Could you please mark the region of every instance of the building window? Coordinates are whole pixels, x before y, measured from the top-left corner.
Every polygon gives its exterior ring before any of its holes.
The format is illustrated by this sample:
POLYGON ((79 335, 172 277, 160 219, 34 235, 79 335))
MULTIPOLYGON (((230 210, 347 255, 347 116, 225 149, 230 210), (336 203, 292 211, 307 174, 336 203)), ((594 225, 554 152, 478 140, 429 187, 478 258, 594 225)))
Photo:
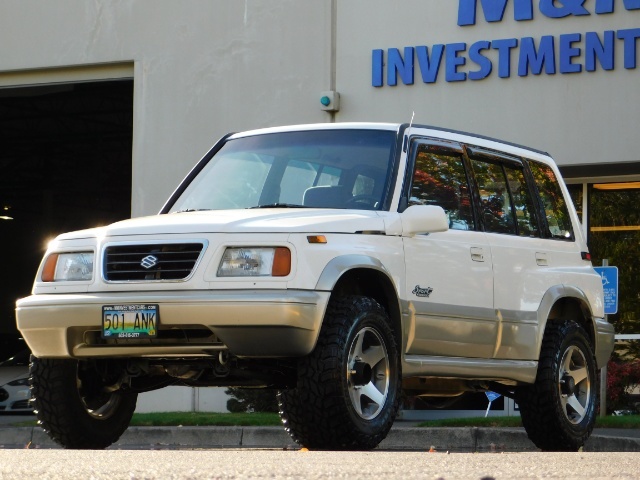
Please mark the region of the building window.
POLYGON ((640 267, 637 260, 640 256, 640 189, 640 183, 592 184, 589 193, 589 236, 588 241, 594 267, 602 265, 602 260, 607 258, 609 265, 619 267, 618 314, 609 316, 609 321, 614 324, 617 333, 640 333, 640 267))

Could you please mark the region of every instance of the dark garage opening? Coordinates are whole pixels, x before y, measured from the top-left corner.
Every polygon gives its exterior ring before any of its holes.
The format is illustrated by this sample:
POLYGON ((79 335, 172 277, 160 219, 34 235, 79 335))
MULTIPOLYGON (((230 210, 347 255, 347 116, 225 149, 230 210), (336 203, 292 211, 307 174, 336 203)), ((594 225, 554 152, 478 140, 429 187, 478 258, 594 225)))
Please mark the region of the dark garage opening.
POLYGON ((16 299, 30 294, 36 271, 48 241, 60 233, 103 225, 129 217, 131 213, 133 89, 133 80, 109 81, 0 89, 0 270, 1 274, 0 305, 0 361, 24 347, 18 339, 14 310, 16 299))

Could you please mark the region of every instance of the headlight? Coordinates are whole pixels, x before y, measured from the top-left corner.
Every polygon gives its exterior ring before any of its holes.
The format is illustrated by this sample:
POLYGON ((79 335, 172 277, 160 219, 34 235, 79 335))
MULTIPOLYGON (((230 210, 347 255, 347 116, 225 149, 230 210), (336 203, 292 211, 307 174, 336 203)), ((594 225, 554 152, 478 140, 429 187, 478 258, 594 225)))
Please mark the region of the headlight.
POLYGON ((92 279, 93 271, 94 254, 91 252, 75 252, 71 253, 53 253, 46 259, 42 274, 42 282, 68 281, 87 281, 92 279))
POLYGON ((217 273, 219 277, 273 276, 286 276, 290 273, 291 267, 291 254, 289 249, 282 247, 258 248, 244 247, 242 248, 227 248, 222 259, 217 273))
POLYGON ((29 379, 27 378, 24 378, 16 380, 9 382, 8 381, 8 385, 13 386, 28 386, 29 384, 29 379))

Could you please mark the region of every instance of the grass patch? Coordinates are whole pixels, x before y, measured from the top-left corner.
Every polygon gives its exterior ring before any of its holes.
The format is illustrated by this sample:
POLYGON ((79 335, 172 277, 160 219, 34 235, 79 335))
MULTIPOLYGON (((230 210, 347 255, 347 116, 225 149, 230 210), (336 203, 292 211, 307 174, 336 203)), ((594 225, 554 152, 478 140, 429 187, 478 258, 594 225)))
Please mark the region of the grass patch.
POLYGON ((636 429, 640 429, 640 415, 625 415, 623 416, 607 416, 602 418, 598 417, 596 421, 596 427, 605 428, 613 428, 636 429))
POLYGON ((134 414, 130 426, 175 426, 179 425, 186 426, 281 426, 282 424, 277 413, 264 413, 260 412, 250 413, 203 413, 181 412, 163 412, 161 413, 154 413, 134 414))
MULTIPOLYGON (((522 425, 520 417, 478 417, 476 418, 456 418, 436 420, 431 420, 420 423, 418 427, 522 427, 522 425)), ((626 416, 615 416, 597 417, 596 422, 596 428, 613 428, 636 429, 640 428, 640 415, 628 415, 626 416)))

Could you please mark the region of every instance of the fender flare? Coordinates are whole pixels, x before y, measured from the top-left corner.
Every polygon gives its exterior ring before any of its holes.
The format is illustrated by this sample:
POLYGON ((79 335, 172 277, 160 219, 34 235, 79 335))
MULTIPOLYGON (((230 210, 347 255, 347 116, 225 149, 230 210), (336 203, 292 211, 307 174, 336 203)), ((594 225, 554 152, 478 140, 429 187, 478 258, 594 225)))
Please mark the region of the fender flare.
POLYGON ((332 291, 339 279, 348 271, 359 268, 376 270, 384 274, 394 284, 389 272, 380 261, 379 259, 370 256, 357 254, 348 254, 335 257, 325 266, 316 284, 315 290, 320 291, 332 291))
POLYGON ((536 350, 539 355, 544 335, 551 311, 558 301, 564 298, 571 298, 579 301, 582 307, 588 309, 589 320, 591 331, 586 332, 593 340, 594 352, 597 351, 597 328, 588 298, 582 290, 574 286, 564 285, 561 284, 550 287, 544 294, 537 312, 539 329, 536 340, 536 350))

